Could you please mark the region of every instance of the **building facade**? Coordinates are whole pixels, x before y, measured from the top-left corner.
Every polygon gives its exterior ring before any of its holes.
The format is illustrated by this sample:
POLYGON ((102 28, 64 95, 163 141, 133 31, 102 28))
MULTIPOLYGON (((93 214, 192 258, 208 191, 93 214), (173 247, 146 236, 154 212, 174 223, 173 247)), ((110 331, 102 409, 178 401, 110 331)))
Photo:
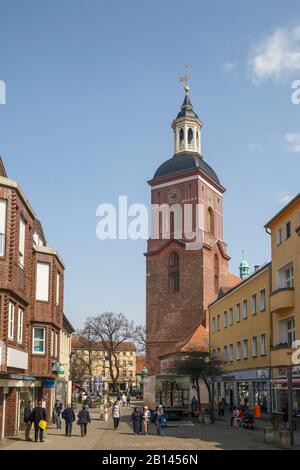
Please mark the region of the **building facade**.
POLYGON ((34 211, 17 182, 8 178, 2 160, 0 164, 0 433, 2 437, 16 434, 23 426, 23 415, 26 402, 31 398, 35 403, 38 399, 43 401, 49 415, 55 398, 55 387, 60 350, 60 332, 63 326, 64 270, 64 265, 58 253, 47 246, 41 223, 37 219, 34 211))
POLYGON ((160 357, 168 353, 192 330, 201 324, 207 328, 208 304, 214 300, 221 286, 231 286, 237 282, 236 277, 228 273, 228 260, 227 246, 223 238, 223 194, 225 190, 215 172, 203 159, 201 147, 201 134, 203 124, 195 112, 189 98, 187 86, 184 101, 178 114, 172 125, 174 133, 174 156, 159 167, 150 181, 153 222, 153 231, 147 247, 146 258, 146 321, 147 345, 146 364, 150 374, 160 373, 160 357), (195 245, 199 233, 201 238, 200 245, 195 245))

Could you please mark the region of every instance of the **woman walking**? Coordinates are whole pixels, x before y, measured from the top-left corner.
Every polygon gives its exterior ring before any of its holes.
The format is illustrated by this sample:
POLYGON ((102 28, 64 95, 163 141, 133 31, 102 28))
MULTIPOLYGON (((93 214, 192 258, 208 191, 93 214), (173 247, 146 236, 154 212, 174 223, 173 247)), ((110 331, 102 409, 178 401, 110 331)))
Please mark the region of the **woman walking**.
POLYGON ((114 430, 116 430, 118 428, 121 416, 121 407, 119 402, 117 401, 116 400, 112 408, 112 416, 114 424, 114 430))
POLYGON ((144 406, 143 414, 142 416, 143 420, 144 428, 145 435, 148 435, 149 431, 149 429, 151 418, 151 413, 148 408, 148 406, 144 406))
POLYGON ((131 416, 131 420, 133 423, 133 429, 135 434, 139 435, 142 431, 142 413, 140 412, 138 407, 135 407, 133 412, 131 416))
POLYGON ((89 412, 85 405, 83 405, 82 409, 79 411, 78 416, 77 424, 80 425, 81 433, 81 437, 83 437, 87 435, 87 426, 91 421, 89 412))
POLYGON ((166 418, 162 405, 159 405, 159 406, 156 412, 155 422, 157 427, 157 435, 163 436, 164 434, 164 429, 166 426, 166 418))

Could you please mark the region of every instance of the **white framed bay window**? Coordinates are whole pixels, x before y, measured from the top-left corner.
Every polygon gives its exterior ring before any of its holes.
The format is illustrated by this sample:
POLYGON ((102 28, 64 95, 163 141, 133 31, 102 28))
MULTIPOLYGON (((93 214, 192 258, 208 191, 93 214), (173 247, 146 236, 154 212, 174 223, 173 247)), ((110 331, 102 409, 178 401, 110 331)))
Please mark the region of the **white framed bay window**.
POLYGON ((8 322, 8 339, 14 340, 14 317, 15 305, 11 302, 9 302, 8 322))
POLYGON ((17 337, 17 341, 20 343, 24 342, 23 341, 23 326, 24 316, 24 312, 20 307, 18 310, 18 320, 17 337))
POLYGON ((36 300, 49 302, 49 283, 50 267, 49 263, 37 262, 36 284, 36 300))
POLYGON ((45 354, 46 348, 46 327, 36 326, 34 327, 33 328, 33 347, 32 352, 35 354, 45 354))
POLYGON ((25 249, 25 233, 26 225, 25 221, 21 216, 20 220, 19 229, 19 266, 23 269, 24 269, 25 249))

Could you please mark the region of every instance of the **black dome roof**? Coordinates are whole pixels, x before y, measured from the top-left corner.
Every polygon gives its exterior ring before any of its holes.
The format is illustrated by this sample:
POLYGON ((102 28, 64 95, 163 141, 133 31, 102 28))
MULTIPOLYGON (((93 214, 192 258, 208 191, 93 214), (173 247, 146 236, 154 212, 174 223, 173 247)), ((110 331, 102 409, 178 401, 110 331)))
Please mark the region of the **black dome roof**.
POLYGON ((180 173, 195 169, 199 168, 198 169, 203 171, 215 181, 220 184, 219 178, 212 168, 203 160, 203 158, 196 154, 189 153, 185 153, 174 157, 164 162, 157 170, 154 175, 154 179, 156 179, 172 175, 178 173, 180 173))

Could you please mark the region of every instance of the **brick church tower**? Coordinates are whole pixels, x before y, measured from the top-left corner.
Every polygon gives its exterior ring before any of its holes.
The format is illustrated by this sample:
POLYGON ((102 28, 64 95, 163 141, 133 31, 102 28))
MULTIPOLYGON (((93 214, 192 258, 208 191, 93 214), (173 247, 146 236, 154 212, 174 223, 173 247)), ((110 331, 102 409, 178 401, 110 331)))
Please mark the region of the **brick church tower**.
POLYGON ((201 148, 201 133, 203 124, 195 112, 189 98, 189 88, 186 86, 184 101, 178 114, 172 125, 174 133, 174 156, 162 164, 148 183, 151 187, 151 203, 160 207, 167 205, 172 208, 179 207, 181 211, 182 227, 188 217, 188 204, 193 231, 198 227, 199 221, 197 207, 201 207, 203 235, 203 247, 196 249, 188 249, 189 245, 184 230, 181 237, 175 236, 176 228, 177 212, 170 212, 167 219, 162 211, 158 218, 158 232, 148 240, 146 259, 146 319, 147 341, 147 366, 150 374, 160 373, 160 364, 159 357, 173 351, 177 344, 190 332, 201 324, 208 328, 207 307, 216 297, 221 286, 229 286, 235 277, 228 273, 228 262, 227 247, 223 239, 223 194, 225 190, 215 172, 203 159, 201 148), (166 236, 166 232, 170 232, 170 236, 166 236))

